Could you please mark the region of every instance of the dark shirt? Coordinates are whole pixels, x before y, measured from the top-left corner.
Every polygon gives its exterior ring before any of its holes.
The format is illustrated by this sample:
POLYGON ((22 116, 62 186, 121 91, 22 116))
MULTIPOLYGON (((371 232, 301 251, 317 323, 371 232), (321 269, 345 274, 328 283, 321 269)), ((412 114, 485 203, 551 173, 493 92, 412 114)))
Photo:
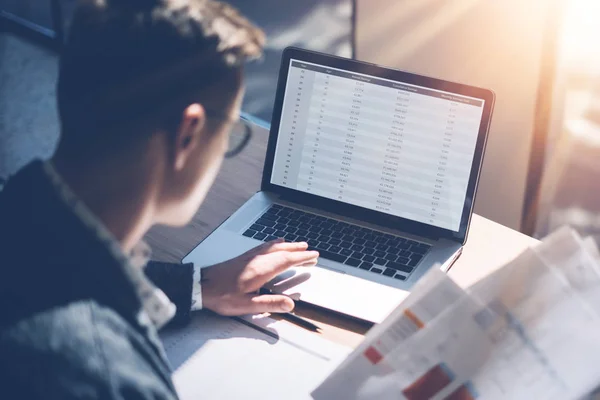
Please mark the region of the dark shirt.
MULTIPOLYGON (((36 161, 24 168, 8 181, 0 196, 0 398, 13 399, 171 399, 178 398, 171 380, 171 371, 155 327, 144 308, 135 284, 125 272, 123 263, 73 211, 60 197, 45 173, 42 162, 36 161)), ((181 265, 150 262, 146 268, 145 273, 177 306, 176 323, 184 323, 190 314, 193 269, 191 264, 181 265)))

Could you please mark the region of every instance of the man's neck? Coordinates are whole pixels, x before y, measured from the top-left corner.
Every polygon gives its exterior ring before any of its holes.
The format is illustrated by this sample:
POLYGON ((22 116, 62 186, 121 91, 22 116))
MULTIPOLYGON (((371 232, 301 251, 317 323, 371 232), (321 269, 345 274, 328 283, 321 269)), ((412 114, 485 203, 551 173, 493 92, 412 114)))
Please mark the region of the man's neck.
POLYGON ((141 167, 129 165, 125 166, 118 163, 103 162, 75 163, 65 161, 58 157, 54 157, 51 161, 54 167, 64 181, 74 193, 106 228, 111 232, 127 254, 140 241, 147 230, 152 226, 155 211, 152 199, 153 189, 150 184, 151 180, 141 167))

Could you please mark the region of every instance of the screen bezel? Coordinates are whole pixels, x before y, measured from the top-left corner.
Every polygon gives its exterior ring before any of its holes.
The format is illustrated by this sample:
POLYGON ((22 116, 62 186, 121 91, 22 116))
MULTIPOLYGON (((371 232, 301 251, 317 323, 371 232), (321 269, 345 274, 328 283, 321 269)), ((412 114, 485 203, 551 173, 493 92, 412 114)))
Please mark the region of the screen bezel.
POLYGON ((288 47, 283 51, 273 111, 262 180, 261 190, 271 192, 297 203, 393 229, 398 229, 413 235, 435 239, 445 238, 464 244, 466 241, 485 149, 495 98, 495 94, 490 90, 423 76, 383 67, 377 65, 306 50, 292 47, 288 47), (272 173, 288 73, 291 59, 308 62, 411 84, 450 92, 484 100, 484 108, 479 129, 469 180, 458 232, 392 215, 293 189, 288 188, 271 183, 272 173))

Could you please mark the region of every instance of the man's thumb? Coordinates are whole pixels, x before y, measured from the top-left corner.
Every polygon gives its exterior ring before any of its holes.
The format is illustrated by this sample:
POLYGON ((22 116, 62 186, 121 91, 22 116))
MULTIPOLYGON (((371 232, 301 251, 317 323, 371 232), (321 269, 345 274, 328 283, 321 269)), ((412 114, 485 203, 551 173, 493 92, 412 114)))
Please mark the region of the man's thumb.
POLYGON ((291 312, 294 308, 294 303, 292 299, 284 295, 257 295, 252 298, 253 307, 256 313, 269 312, 277 313, 286 312, 291 312))

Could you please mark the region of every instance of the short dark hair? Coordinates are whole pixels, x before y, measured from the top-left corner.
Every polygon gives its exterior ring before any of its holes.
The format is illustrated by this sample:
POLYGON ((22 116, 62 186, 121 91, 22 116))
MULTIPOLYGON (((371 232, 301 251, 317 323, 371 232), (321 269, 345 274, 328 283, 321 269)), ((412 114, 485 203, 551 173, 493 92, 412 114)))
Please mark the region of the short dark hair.
POLYGON ((222 83, 239 72, 242 64, 248 59, 260 57, 265 40, 263 32, 253 25, 234 8, 224 3, 210 0, 83 0, 74 13, 67 42, 61 55, 57 94, 62 131, 61 145, 77 147, 99 141, 109 141, 109 131, 134 115, 148 127, 160 128, 159 124, 173 117, 167 115, 169 106, 181 105, 181 100, 205 87, 222 83))

